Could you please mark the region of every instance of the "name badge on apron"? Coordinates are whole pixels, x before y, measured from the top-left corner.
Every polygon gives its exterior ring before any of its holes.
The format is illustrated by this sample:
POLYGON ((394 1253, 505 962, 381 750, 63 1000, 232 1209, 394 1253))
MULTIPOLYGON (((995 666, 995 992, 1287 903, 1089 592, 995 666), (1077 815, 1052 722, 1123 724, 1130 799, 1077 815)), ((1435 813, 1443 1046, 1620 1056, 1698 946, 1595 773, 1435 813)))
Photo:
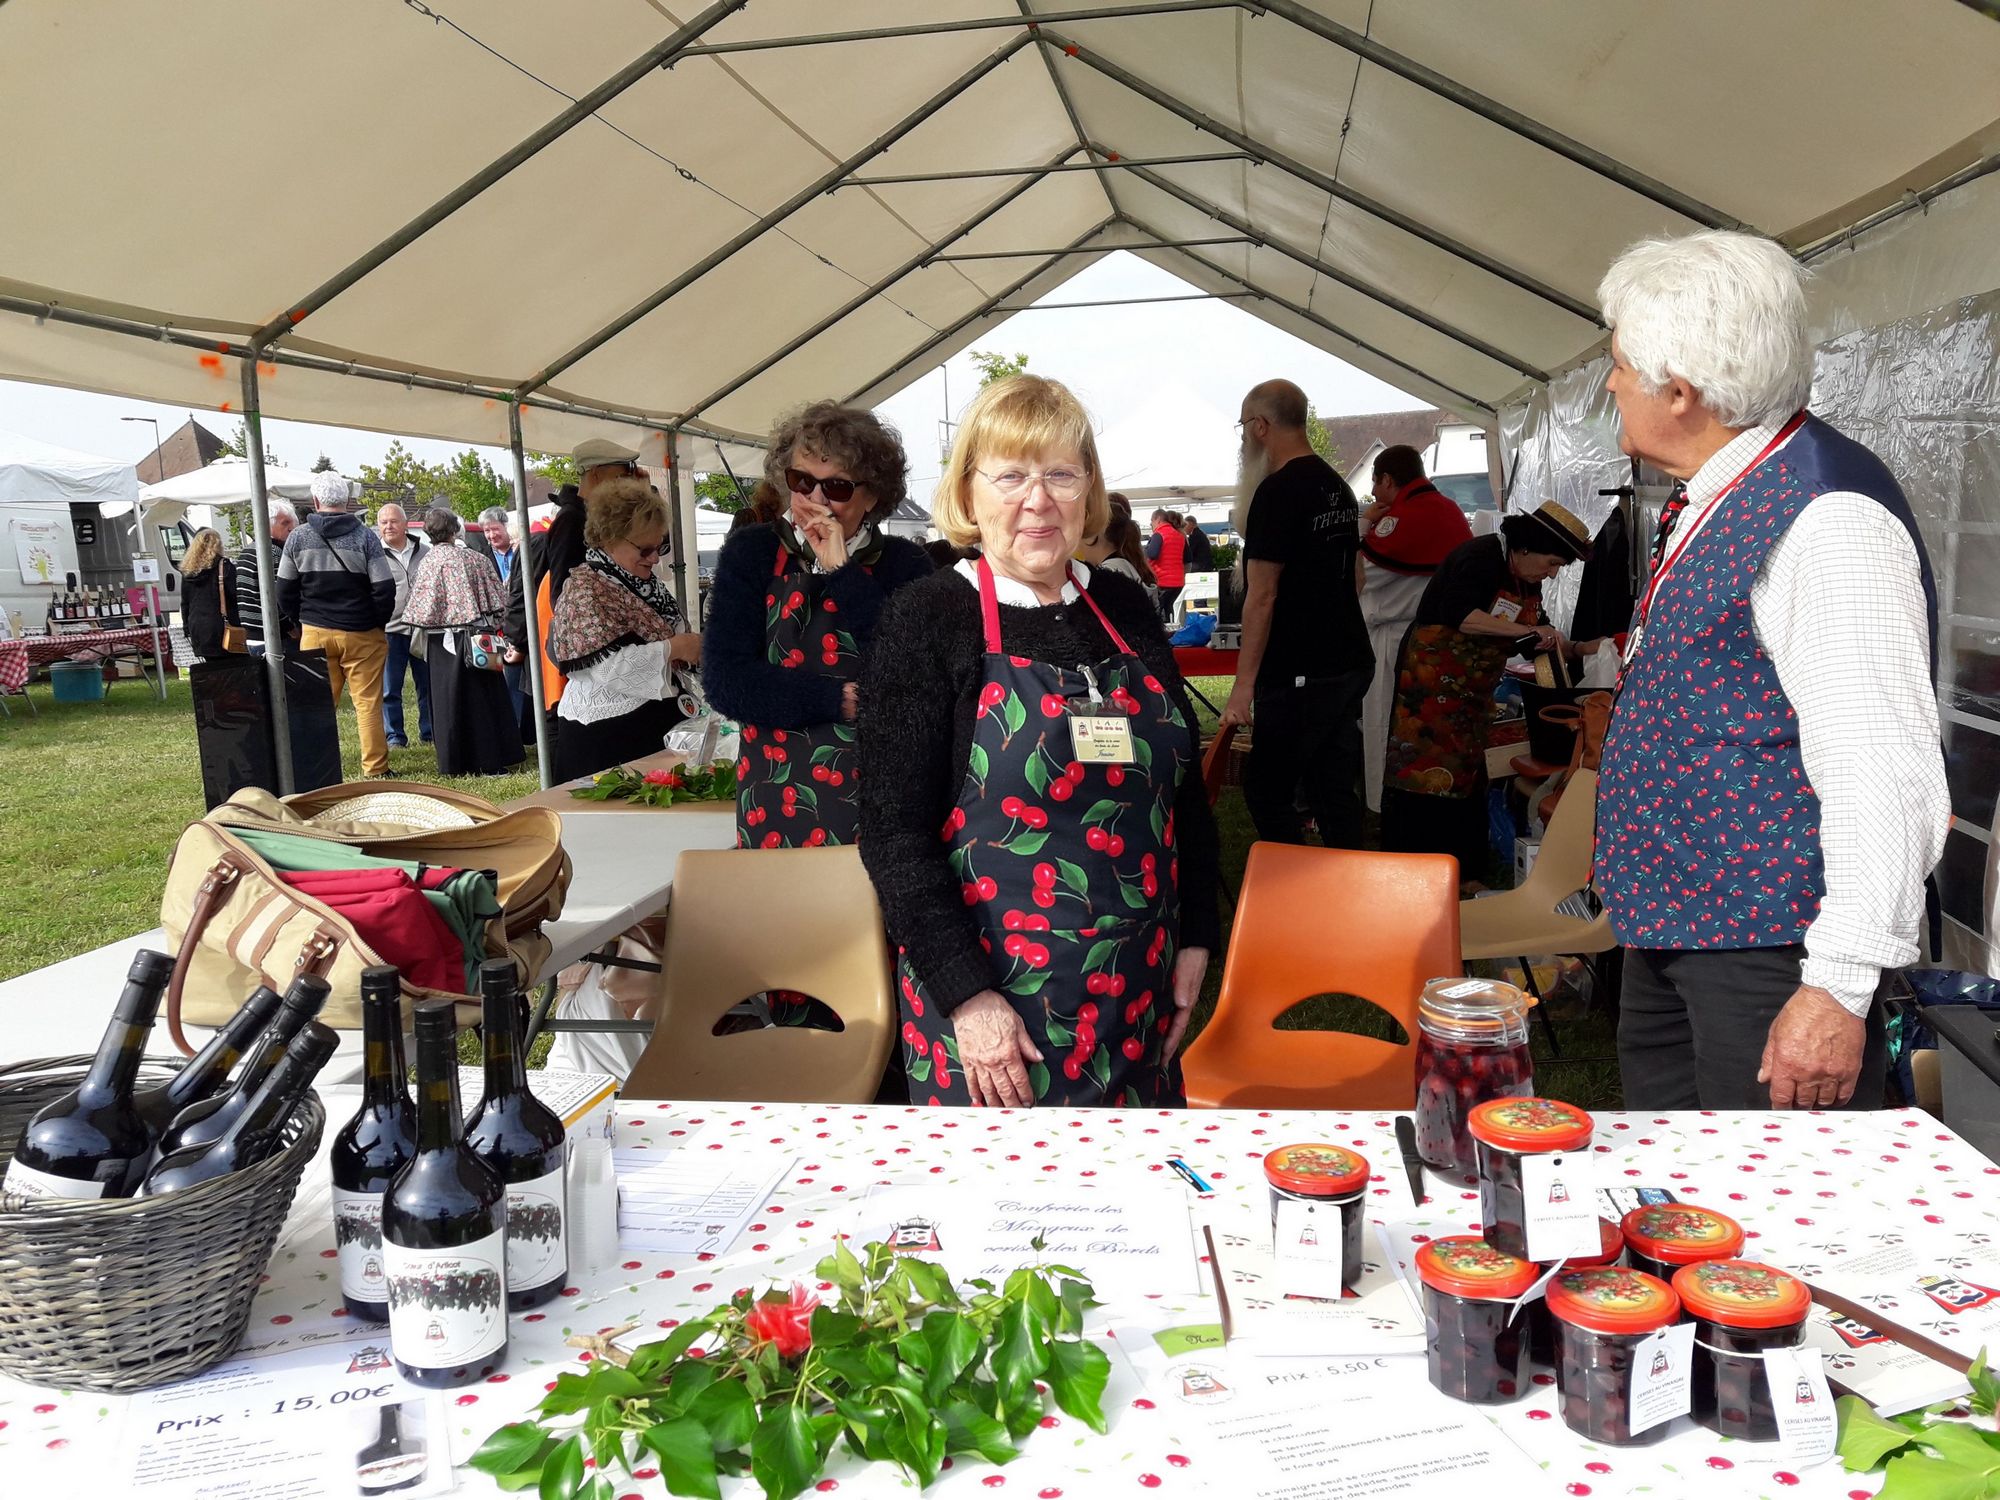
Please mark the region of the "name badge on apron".
POLYGON ((1495 617, 1510 621, 1518 620, 1522 612, 1522 605, 1520 601, 1508 598, 1496 597, 1489 611, 1495 617))
POLYGON ((1074 758, 1081 764, 1134 764, 1136 759, 1130 722, 1126 716, 1089 711, 1103 706, 1104 699, 1099 689, 1094 672, 1084 667, 1083 673, 1089 692, 1089 707, 1084 709, 1072 708, 1069 718, 1074 758))

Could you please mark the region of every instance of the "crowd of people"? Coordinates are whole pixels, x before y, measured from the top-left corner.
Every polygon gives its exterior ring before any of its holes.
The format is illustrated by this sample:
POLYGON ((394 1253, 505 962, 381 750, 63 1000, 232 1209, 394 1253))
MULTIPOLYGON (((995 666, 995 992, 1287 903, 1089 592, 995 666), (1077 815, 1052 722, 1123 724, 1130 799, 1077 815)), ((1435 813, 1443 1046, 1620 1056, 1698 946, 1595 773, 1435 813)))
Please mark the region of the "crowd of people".
MULTIPOLYGON (((441 769, 493 771, 522 758, 524 652, 539 647, 558 776, 571 779, 647 753, 703 703, 742 726, 736 842, 746 850, 858 843, 898 954, 902 1071, 917 1102, 1178 1104, 1178 1049, 1220 931, 1218 831, 1200 778, 1198 724, 1165 631, 1187 577, 1212 559, 1200 525, 1162 509, 1143 534, 1126 497, 1108 491, 1089 416, 1061 382, 1023 373, 985 386, 963 415, 933 501, 930 549, 882 529, 907 494, 908 463, 898 436, 868 410, 816 402, 780 420, 753 500, 724 545, 699 633, 660 572, 669 514, 630 450, 599 438, 582 446, 547 533, 526 539, 546 638, 528 641, 519 540, 496 512, 460 547, 456 516, 432 510, 415 537, 394 505, 363 527, 341 481, 281 540, 280 609, 353 699, 369 776, 402 738, 401 673, 417 674, 421 736, 437 739, 441 769)), ((1881 976, 1914 958, 1924 885, 1950 818, 1931 682, 1936 597, 1920 538, 1893 478, 1866 450, 1804 413, 1812 375, 1799 268, 1779 247, 1744 234, 1708 233, 1633 247, 1602 286, 1625 452, 1675 479, 1630 629, 1614 636, 1623 666, 1598 789, 1596 890, 1627 953, 1620 1045, 1628 1104, 1640 1108, 1830 1105, 1881 1098, 1881 976)), ((1381 848, 1455 855, 1471 895, 1491 860, 1486 752, 1509 659, 1590 657, 1546 617, 1543 585, 1593 552, 1593 536, 1569 508, 1540 496, 1479 537, 1406 446, 1376 456, 1367 505, 1310 445, 1305 392, 1278 379, 1250 389, 1240 405, 1240 652, 1222 722, 1252 731, 1243 795, 1260 839, 1362 847, 1377 808, 1381 848)), ((201 541, 215 583, 188 592, 245 624, 244 566, 201 541)))

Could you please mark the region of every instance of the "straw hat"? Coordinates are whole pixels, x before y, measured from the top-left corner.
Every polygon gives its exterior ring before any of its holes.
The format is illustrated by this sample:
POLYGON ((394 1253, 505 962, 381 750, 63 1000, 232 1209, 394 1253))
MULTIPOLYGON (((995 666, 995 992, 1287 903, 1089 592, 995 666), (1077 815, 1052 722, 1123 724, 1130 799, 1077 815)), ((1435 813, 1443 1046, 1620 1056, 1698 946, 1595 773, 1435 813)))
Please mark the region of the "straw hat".
POLYGON ((321 811, 307 820, 311 826, 324 828, 337 825, 372 824, 425 832, 474 826, 475 820, 463 810, 437 798, 401 791, 385 791, 365 794, 347 799, 321 811))
POLYGON ((1570 561, 1586 560, 1592 553, 1592 539, 1586 527, 1570 510, 1554 501, 1546 501, 1523 518, 1534 524, 1532 537, 1523 539, 1518 545, 1525 550, 1553 553, 1570 561))

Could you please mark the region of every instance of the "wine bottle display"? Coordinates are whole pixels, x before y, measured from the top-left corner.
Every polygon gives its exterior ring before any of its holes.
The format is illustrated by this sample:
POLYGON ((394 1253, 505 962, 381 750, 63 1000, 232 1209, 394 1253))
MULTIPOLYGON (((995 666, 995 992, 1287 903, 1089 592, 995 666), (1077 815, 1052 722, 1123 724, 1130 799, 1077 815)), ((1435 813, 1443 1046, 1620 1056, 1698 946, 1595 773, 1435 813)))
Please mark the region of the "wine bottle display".
POLYGON ((190 1145, 208 1144, 220 1138, 283 1057, 286 1046, 319 1011, 331 990, 327 982, 314 974, 301 974, 292 981, 275 1017, 245 1057, 229 1087, 189 1106, 176 1116, 158 1143, 162 1156, 190 1145))
POLYGON ((383 1195, 397 1174, 415 1155, 415 1114, 406 1083, 399 973, 390 966, 364 969, 361 984, 364 1055, 364 1094, 360 1109, 335 1136, 331 1149, 332 1211, 343 1301, 350 1316, 379 1324, 390 1321, 381 1229, 383 1195))
POLYGON ((568 1273, 568 1216, 565 1189, 566 1135, 561 1119, 528 1091, 517 1013, 518 985, 512 960, 489 960, 481 966, 485 1060, 484 1094, 466 1127, 466 1144, 506 1185, 508 1207, 506 1249, 509 1311, 526 1311, 547 1303, 561 1292, 568 1273))
POLYGON ((428 1464, 426 1448, 422 1439, 404 1435, 402 1423, 402 1406, 388 1403, 379 1409, 377 1437, 356 1454, 356 1483, 362 1496, 382 1495, 410 1489, 422 1483, 426 1476, 428 1464))
POLYGON ((215 1094, 256 1036, 268 1026, 281 1002, 278 992, 260 985, 208 1043, 166 1084, 137 1092, 133 1103, 156 1138, 162 1137, 179 1112, 215 1094))
POLYGON ((163 991, 172 975, 173 959, 145 949, 134 957, 125 985, 93 1061, 79 1086, 37 1112, 22 1132, 0 1188, 0 1196, 34 1199, 92 1199, 129 1197, 147 1170, 154 1138, 134 1104, 134 1082, 163 991))
POLYGON ((458 1087, 454 1014, 451 1002, 432 1002, 416 1007, 417 1083, 417 1150, 385 1194, 382 1218, 384 1265, 388 1288, 391 1351, 400 1376, 422 1387, 453 1387, 493 1374, 504 1360, 507 1346, 505 1233, 507 1210, 504 1183, 465 1145, 458 1087))
POLYGON ((253 1166, 281 1148, 283 1129, 322 1067, 338 1046, 338 1033, 316 1022, 309 1022, 225 1133, 212 1144, 186 1146, 159 1159, 145 1179, 138 1195, 151 1197, 184 1190, 253 1166))

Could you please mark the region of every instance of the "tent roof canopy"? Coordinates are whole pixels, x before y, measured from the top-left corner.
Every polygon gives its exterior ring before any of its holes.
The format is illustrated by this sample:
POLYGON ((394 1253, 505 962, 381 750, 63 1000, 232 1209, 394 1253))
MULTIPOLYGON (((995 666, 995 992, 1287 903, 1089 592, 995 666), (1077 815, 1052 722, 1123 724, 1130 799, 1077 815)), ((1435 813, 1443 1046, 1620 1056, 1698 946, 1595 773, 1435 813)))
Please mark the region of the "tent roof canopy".
POLYGON ((267 414, 498 444, 518 399, 529 446, 563 450, 613 420, 755 442, 783 407, 823 395, 877 403, 1109 250, 1123 247, 1394 385, 1475 419, 1597 344, 1595 282, 1618 249, 1644 235, 1742 223, 1806 252, 1928 190, 2000 166, 2000 25, 1955 0, 1858 9, 1835 0, 1766 7, 1711 0, 1664 6, 1584 0, 884 0, 754 0, 570 10, 478 0, 330 7, 215 0, 195 10, 104 0, 90 7, 0 7, 0 55, 20 119, 63 120, 63 150, 13 152, 2 169, 10 201, 35 205, 0 225, 1 375, 219 408, 236 402, 235 359, 256 351, 267 414), (228 224, 183 211, 177 163, 224 158, 240 179, 290 185, 310 206, 303 222, 228 224), (339 94, 281 111, 258 89, 216 89, 190 108, 185 71, 221 54, 248 77, 274 77, 307 56, 339 94), (86 59, 107 109, 74 111, 69 82, 86 59), (1643 99, 1694 92, 1667 132, 1643 99))
POLYGON ((0 504, 58 505, 71 502, 86 503, 136 499, 140 490, 134 465, 76 451, 0 429, 0 504))

